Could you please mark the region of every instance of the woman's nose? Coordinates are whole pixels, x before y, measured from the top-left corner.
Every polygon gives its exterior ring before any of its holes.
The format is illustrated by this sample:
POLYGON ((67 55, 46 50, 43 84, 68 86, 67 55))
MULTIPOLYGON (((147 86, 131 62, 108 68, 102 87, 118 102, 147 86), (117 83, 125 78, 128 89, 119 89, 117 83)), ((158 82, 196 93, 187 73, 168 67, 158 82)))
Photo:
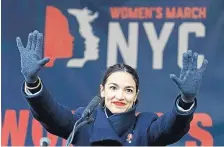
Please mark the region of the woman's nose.
POLYGON ((116 97, 116 98, 120 100, 123 99, 124 99, 124 95, 123 91, 119 90, 118 92, 117 90, 116 97))

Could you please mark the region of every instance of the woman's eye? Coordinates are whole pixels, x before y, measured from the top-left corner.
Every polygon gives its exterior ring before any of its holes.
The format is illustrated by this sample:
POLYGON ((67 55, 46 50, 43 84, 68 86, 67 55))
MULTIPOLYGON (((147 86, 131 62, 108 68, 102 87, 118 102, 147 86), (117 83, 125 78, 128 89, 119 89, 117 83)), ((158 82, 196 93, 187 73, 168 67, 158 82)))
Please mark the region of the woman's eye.
POLYGON ((126 89, 127 93, 132 93, 134 91, 131 89, 126 89))
POLYGON ((115 90, 118 89, 114 86, 111 86, 110 88, 111 90, 115 90))

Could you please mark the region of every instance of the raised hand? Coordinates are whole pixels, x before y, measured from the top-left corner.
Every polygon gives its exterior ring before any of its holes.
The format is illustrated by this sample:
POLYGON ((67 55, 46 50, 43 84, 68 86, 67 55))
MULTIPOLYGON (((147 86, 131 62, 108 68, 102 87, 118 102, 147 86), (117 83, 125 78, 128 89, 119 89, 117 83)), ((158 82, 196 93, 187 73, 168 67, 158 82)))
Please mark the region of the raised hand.
POLYGON ((38 75, 41 69, 44 65, 50 61, 50 59, 48 58, 43 58, 43 46, 42 48, 43 42, 43 35, 36 30, 35 31, 30 33, 28 37, 28 42, 26 47, 24 47, 20 38, 21 37, 18 37, 16 38, 17 46, 19 50, 21 59, 21 71, 24 76, 26 82, 29 83, 33 83, 38 79, 38 75))
POLYGON ((192 52, 190 49, 188 52, 183 54, 183 67, 180 73, 180 77, 179 78, 175 75, 174 74, 170 74, 170 78, 172 79, 179 89, 180 89, 183 101, 187 102, 191 102, 195 100, 194 99, 199 92, 203 76, 207 66, 208 61, 207 60, 207 59, 204 60, 201 67, 198 70, 197 68, 197 64, 198 54, 196 53, 192 54, 192 52))

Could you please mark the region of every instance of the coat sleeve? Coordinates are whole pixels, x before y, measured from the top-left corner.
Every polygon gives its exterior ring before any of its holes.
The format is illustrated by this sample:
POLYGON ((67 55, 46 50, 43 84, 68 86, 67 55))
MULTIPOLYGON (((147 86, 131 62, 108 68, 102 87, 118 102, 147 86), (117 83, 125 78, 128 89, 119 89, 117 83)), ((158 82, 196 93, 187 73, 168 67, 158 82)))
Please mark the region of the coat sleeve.
POLYGON ((25 88, 25 84, 23 82, 22 89, 22 93, 29 105, 30 110, 34 118, 41 123, 42 126, 49 132, 62 138, 67 139, 72 130, 75 123, 81 116, 81 112, 83 108, 80 108, 76 110, 75 114, 72 114, 71 110, 55 101, 45 87, 43 83, 42 82, 42 86, 41 91, 38 92, 38 94, 32 95, 27 95, 24 88, 25 88))
POLYGON ((179 95, 175 101, 175 103, 173 109, 169 112, 166 113, 160 117, 155 118, 151 125, 150 126, 147 132, 148 134, 148 144, 151 145, 158 146, 156 145, 162 146, 172 144, 178 141, 189 131, 190 127, 190 122, 191 122, 193 118, 193 114, 196 108, 197 102, 196 98, 195 101, 195 103, 193 107, 188 111, 180 111, 176 103, 180 97, 179 95))

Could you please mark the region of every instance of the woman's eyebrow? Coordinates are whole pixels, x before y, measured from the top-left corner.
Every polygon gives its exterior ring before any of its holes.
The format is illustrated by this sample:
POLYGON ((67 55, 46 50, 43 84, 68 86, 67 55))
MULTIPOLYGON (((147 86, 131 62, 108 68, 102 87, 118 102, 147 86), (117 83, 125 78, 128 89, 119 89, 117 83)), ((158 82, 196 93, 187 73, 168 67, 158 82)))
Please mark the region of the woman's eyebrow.
POLYGON ((114 83, 109 83, 108 85, 114 84, 112 85, 118 86, 118 84, 114 83))
MULTIPOLYGON (((118 88, 118 84, 114 83, 110 83, 107 85, 112 85, 110 84, 117 86, 118 88)), ((131 88, 135 89, 134 86, 127 86, 124 88, 131 88)))
POLYGON ((124 88, 130 88, 135 89, 133 86, 127 86, 124 88))

